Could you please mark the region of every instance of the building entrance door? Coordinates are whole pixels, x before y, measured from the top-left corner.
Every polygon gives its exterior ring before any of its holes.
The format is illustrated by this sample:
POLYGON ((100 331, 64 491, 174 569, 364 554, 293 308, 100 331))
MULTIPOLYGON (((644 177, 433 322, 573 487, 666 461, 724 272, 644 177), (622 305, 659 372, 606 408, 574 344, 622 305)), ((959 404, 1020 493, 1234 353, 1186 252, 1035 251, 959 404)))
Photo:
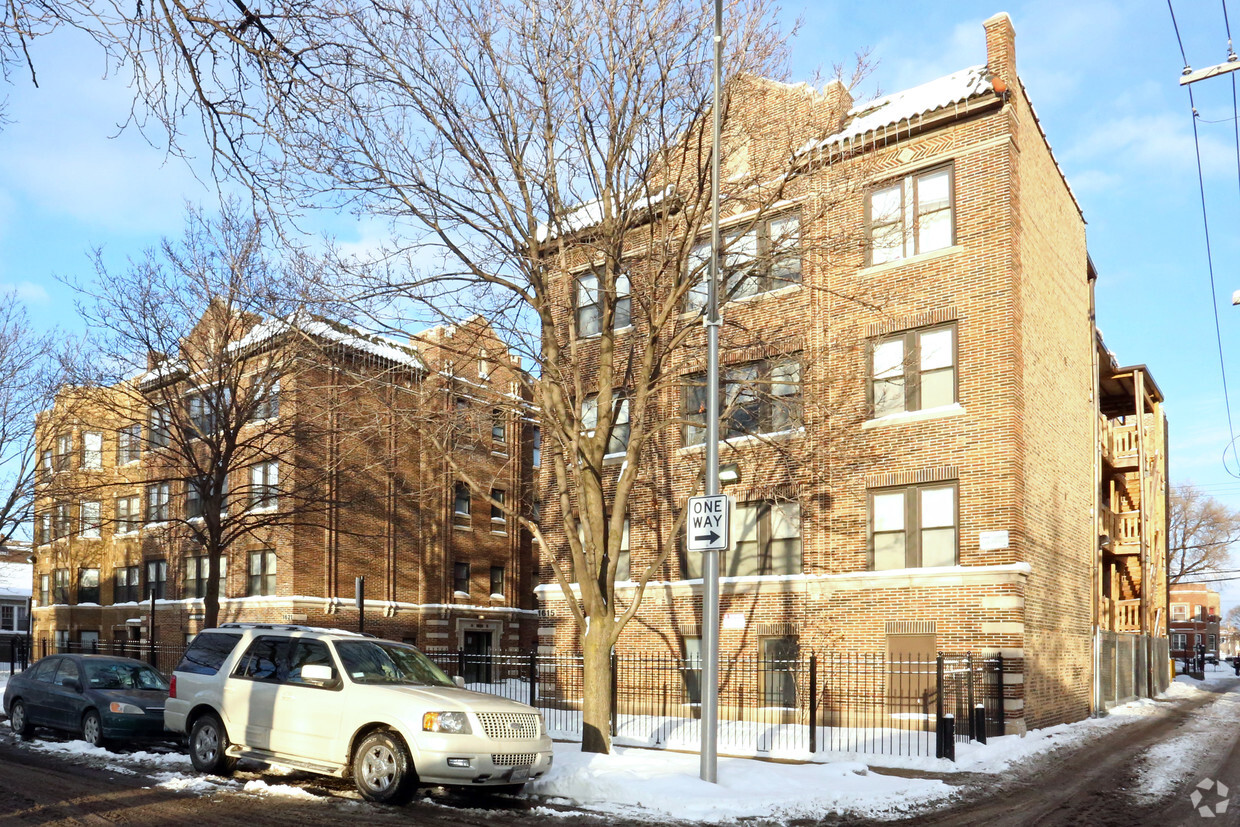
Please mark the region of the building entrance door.
POLYGON ((464 677, 467 684, 491 683, 491 667, 492 635, 490 631, 465 631, 463 639, 464 671, 464 677))

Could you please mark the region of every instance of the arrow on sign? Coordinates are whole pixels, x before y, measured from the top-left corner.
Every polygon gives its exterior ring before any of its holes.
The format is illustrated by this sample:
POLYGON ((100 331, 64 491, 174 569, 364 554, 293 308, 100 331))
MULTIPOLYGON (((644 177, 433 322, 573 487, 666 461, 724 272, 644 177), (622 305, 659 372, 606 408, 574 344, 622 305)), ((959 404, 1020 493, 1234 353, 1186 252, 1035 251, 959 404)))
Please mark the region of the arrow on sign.
POLYGON ((694 535, 694 542, 705 542, 708 544, 712 544, 716 542, 720 535, 713 531, 706 535, 694 535))

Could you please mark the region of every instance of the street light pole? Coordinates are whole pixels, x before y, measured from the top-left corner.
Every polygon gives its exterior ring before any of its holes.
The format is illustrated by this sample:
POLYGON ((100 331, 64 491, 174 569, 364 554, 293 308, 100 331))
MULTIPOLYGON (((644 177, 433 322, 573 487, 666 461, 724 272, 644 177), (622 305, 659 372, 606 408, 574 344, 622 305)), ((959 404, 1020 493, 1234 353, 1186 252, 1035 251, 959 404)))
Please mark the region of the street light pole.
MULTIPOLYGON (((714 0, 714 80, 711 173, 711 252, 705 324, 707 338, 706 441, 705 495, 711 496, 719 494, 719 332, 720 324, 719 301, 719 264, 720 252, 719 205, 722 64, 722 0, 714 0)), ((703 666, 701 694, 702 725, 700 775, 703 781, 717 783, 717 749, 719 622, 719 551, 704 551, 703 572, 704 582, 702 620, 703 666)))

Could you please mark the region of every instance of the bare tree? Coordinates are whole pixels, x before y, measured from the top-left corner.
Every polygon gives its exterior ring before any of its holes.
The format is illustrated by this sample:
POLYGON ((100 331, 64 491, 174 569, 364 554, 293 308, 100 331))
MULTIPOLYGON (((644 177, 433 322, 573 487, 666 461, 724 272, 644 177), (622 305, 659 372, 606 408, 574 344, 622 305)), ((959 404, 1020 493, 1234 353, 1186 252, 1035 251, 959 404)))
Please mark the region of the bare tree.
POLYGON ((1170 498, 1170 520, 1168 528, 1169 581, 1174 584, 1193 577, 1231 568, 1231 546, 1240 540, 1240 511, 1232 509, 1190 484, 1173 485, 1170 498))
MULTIPOLYGON (((703 246, 709 214, 712 4, 692 0, 442 2, 388 6, 348 1, 328 7, 299 0, 284 0, 262 10, 238 2, 226 12, 209 3, 156 4, 148 14, 101 16, 86 24, 133 72, 137 103, 176 142, 186 129, 185 112, 198 113, 214 153, 217 175, 239 179, 284 217, 328 202, 391 220, 393 240, 372 262, 349 268, 334 287, 379 326, 406 333, 424 324, 483 314, 515 353, 532 365, 528 395, 539 412, 544 438, 543 476, 553 496, 543 516, 557 542, 548 559, 580 632, 585 660, 585 750, 607 751, 611 649, 640 606, 646 585, 671 556, 678 524, 658 526, 666 544, 637 572, 635 595, 622 603, 615 588, 625 522, 634 496, 674 509, 680 464, 666 464, 669 448, 702 424, 699 412, 678 407, 683 384, 701 371, 703 246)), ((838 128, 850 101, 845 88, 865 74, 864 58, 825 89, 783 83, 783 38, 768 0, 734 0, 727 5, 723 157, 727 300, 799 283, 802 258, 824 263, 857 250, 856 227, 820 220, 864 184, 863 163, 827 174, 828 184, 809 187, 805 180, 833 160, 799 150, 838 128), (772 224, 771 218, 796 203, 800 223, 772 224), (817 227, 812 245, 799 232, 808 224, 817 227)), ((737 312, 726 321, 724 347, 762 349, 764 368, 728 378, 728 429, 736 434, 751 428, 756 416, 795 422, 812 385, 823 416, 849 417, 830 412, 829 367, 856 345, 826 337, 819 343, 763 325, 737 312)), ((552 542, 517 502, 492 504, 517 517, 542 543, 552 542)), ((824 292, 823 303, 881 299, 824 292)), ((773 484, 790 476, 787 465, 771 460, 773 484)), ((452 471, 486 492, 467 466, 452 471)))
MULTIPOLYGON (((320 360, 307 358, 313 340, 292 321, 305 300, 299 286, 307 280, 297 261, 275 257, 264 246, 263 224, 230 205, 217 220, 191 210, 183 239, 167 242, 122 272, 109 271, 99 259, 94 282, 74 284, 82 297, 78 306, 91 331, 90 346, 69 368, 68 385, 59 400, 60 415, 116 439, 116 474, 59 474, 46 494, 55 501, 118 500, 95 518, 125 532, 144 524, 143 539, 175 553, 168 556, 202 568, 188 573, 199 584, 207 627, 218 624, 222 571, 228 550, 244 537, 269 538, 272 532, 326 508, 323 463, 305 461, 305 446, 321 442, 327 422, 313 389, 297 382, 304 368, 320 360)), ((99 459, 83 455, 82 467, 88 468, 99 459)))
POLYGON ((50 405, 58 379, 56 344, 53 334, 35 331, 24 306, 13 291, 0 294, 0 542, 8 539, 30 519, 36 478, 39 472, 35 438, 36 415, 50 405))

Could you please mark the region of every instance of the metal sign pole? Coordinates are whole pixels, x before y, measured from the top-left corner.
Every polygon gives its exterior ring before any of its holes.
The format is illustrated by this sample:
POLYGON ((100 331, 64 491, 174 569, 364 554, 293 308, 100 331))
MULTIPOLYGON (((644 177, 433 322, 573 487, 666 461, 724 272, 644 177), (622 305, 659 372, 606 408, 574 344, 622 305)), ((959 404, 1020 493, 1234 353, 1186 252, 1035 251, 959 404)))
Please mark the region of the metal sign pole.
MULTIPOLYGON (((719 494, 719 326, 719 264, 720 252, 719 205, 722 61, 722 0, 714 0, 714 80, 711 173, 711 253, 705 325, 707 337, 707 374, 705 495, 711 496, 719 494)), ((719 552, 705 550, 703 564, 702 654, 703 660, 701 704, 702 722, 700 776, 703 781, 717 783, 718 662, 719 658, 719 552)))

